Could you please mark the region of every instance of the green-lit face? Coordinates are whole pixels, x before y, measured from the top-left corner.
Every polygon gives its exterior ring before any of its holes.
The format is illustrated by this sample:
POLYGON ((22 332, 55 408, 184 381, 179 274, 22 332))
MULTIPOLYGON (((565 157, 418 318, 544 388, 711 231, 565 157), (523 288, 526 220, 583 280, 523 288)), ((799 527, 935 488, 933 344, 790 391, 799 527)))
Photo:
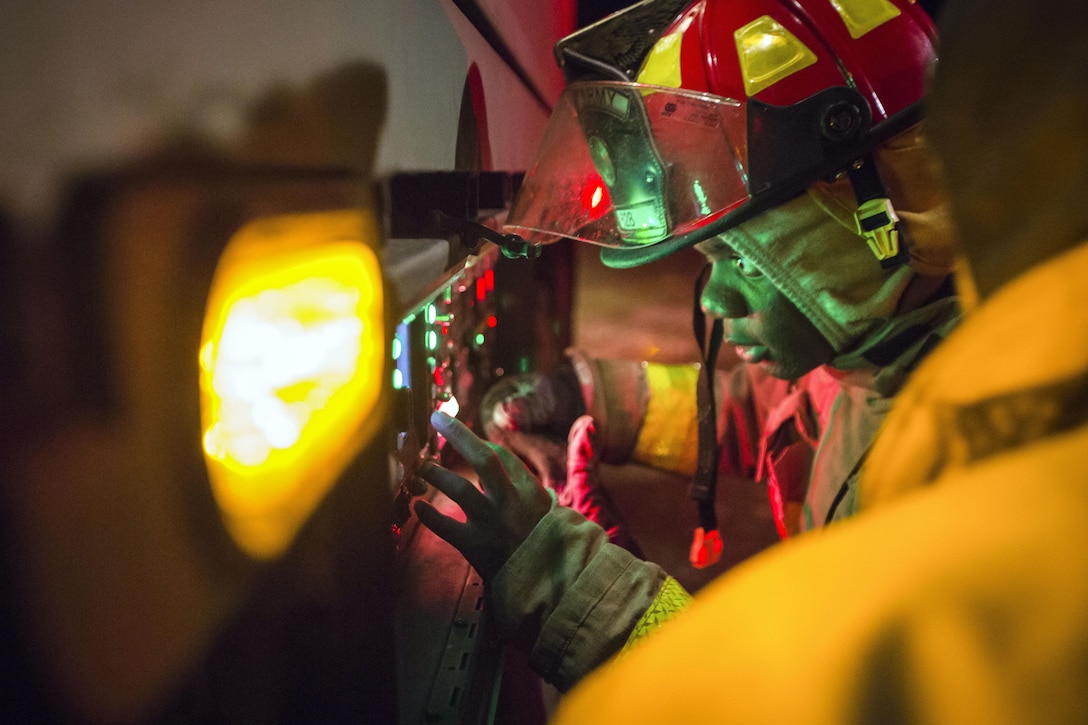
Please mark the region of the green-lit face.
POLYGON ((769 374, 782 379, 794 379, 830 361, 834 355, 832 346, 813 325, 774 284, 747 260, 718 237, 698 244, 696 248, 713 264, 711 276, 701 294, 701 305, 709 316, 724 319, 726 338, 743 361, 762 366, 769 374))

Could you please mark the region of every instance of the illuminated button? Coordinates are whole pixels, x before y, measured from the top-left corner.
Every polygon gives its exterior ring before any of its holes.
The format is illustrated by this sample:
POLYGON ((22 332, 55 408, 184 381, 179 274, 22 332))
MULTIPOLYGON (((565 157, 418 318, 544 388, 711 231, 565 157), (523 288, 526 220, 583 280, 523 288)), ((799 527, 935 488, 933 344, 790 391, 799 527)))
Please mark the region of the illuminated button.
POLYGON ((428 350, 436 350, 438 346, 438 334, 433 330, 428 330, 425 335, 425 344, 428 350))
POLYGON ((456 397, 449 395, 437 408, 451 417, 456 417, 459 412, 459 405, 456 397))

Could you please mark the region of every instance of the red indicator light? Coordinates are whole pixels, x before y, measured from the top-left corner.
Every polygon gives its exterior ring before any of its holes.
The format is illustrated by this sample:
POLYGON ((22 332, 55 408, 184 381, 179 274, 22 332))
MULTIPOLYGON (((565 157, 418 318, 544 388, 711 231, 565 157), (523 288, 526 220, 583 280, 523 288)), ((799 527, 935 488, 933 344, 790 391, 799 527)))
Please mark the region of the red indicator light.
POLYGON ((492 315, 487 318, 487 327, 493 328, 497 326, 497 316, 492 315))
POLYGON ((581 196, 581 201, 583 208, 592 213, 592 218, 596 218, 612 206, 607 188, 599 176, 596 176, 588 180, 586 186, 582 189, 581 196))

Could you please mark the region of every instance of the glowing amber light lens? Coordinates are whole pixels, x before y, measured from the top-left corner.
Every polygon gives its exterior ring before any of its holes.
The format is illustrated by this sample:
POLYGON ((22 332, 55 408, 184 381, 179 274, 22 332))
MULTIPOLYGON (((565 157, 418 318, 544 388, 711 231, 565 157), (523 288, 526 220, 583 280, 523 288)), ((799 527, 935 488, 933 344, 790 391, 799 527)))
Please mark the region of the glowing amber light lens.
POLYGON ((377 425, 386 358, 380 269, 374 251, 361 240, 377 235, 371 219, 358 211, 270 218, 249 224, 236 234, 221 257, 210 294, 200 352, 203 441, 213 491, 230 532, 241 547, 256 558, 270 558, 281 553, 377 425))

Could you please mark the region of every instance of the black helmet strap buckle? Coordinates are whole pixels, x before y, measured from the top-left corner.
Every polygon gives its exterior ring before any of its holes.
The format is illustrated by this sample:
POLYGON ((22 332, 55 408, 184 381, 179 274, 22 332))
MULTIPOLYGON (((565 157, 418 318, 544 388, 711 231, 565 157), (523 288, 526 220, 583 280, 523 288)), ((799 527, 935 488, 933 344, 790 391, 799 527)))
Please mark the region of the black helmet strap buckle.
POLYGON ((909 262, 909 253, 900 232, 899 220, 882 181, 871 153, 867 153, 850 165, 847 172, 855 193, 858 206, 855 216, 858 234, 864 238, 876 258, 884 269, 891 269, 909 262))

